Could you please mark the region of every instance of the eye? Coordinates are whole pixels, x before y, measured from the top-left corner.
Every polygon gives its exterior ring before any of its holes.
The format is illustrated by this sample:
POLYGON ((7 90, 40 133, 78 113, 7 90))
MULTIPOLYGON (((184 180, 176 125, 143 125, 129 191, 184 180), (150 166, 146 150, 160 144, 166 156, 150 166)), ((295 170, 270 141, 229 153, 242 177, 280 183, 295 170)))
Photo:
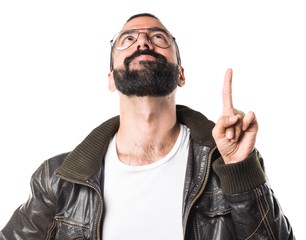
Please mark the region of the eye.
POLYGON ((122 43, 135 41, 135 39, 136 39, 134 35, 130 34, 128 35, 122 36, 120 42, 122 43))
POLYGON ((166 48, 170 46, 171 44, 171 37, 164 32, 159 31, 155 31, 151 33, 150 38, 151 42, 155 44, 157 46, 162 48, 166 48))
POLYGON ((166 42, 167 41, 165 36, 163 35, 165 34, 160 33, 156 33, 154 34, 149 38, 153 39, 151 40, 162 41, 166 42))
POLYGON ((128 46, 132 44, 136 41, 137 37, 138 36, 134 33, 131 33, 127 34, 123 34, 119 37, 118 42, 118 47, 124 47, 128 46))

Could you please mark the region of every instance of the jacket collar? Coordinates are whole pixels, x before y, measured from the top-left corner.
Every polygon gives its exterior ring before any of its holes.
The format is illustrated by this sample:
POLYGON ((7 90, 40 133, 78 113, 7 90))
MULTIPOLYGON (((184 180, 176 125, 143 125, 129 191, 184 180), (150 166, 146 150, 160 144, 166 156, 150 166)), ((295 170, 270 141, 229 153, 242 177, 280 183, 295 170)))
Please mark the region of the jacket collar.
MULTIPOLYGON (((58 168, 57 173, 61 176, 79 181, 86 181, 91 177, 97 173, 101 166, 110 141, 118 130, 120 122, 119 120, 119 116, 116 116, 103 123, 92 131, 73 151, 68 154, 62 165, 58 168)), ((177 105, 177 121, 182 124, 186 125, 190 129, 191 139, 198 144, 207 146, 211 148, 216 145, 211 135, 212 128, 214 127, 214 123, 206 118, 204 115, 185 106, 181 105, 177 105)))

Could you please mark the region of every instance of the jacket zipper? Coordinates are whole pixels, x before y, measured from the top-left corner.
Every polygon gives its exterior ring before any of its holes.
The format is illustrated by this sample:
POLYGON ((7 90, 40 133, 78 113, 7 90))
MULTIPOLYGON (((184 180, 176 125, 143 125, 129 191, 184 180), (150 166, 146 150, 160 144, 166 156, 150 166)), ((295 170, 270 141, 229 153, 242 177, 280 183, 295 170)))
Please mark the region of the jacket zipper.
POLYGON ((211 161, 212 155, 215 150, 218 147, 214 147, 211 151, 208 158, 208 163, 207 167, 206 174, 204 181, 200 190, 197 195, 196 195, 186 211, 186 217, 184 218, 183 225, 183 239, 186 240, 186 229, 189 216, 190 212, 191 209, 194 204, 199 197, 203 192, 207 184, 208 179, 211 165, 211 161))
POLYGON ((88 182, 88 179, 86 182, 73 180, 62 176, 61 175, 57 175, 61 178, 67 181, 78 184, 89 187, 95 190, 99 197, 99 208, 96 221, 97 222, 96 229, 97 236, 97 240, 101 240, 101 234, 100 230, 101 228, 101 224, 103 212, 103 200, 102 195, 100 190, 92 184, 88 182))

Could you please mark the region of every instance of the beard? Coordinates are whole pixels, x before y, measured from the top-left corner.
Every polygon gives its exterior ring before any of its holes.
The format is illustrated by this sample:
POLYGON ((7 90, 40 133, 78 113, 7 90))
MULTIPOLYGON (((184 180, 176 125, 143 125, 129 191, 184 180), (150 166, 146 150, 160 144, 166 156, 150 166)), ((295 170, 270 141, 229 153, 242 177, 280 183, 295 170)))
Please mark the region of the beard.
POLYGON ((166 96, 173 92, 177 86, 179 74, 179 68, 177 64, 169 63, 165 57, 153 51, 149 50, 144 50, 140 51, 137 51, 133 54, 125 59, 123 69, 114 69, 113 74, 116 87, 122 94, 129 96, 136 96, 140 97, 149 96, 159 97, 166 96), (135 57, 146 54, 144 55, 150 55, 156 58, 156 61, 139 61, 138 64, 137 69, 130 69, 129 64, 135 57))

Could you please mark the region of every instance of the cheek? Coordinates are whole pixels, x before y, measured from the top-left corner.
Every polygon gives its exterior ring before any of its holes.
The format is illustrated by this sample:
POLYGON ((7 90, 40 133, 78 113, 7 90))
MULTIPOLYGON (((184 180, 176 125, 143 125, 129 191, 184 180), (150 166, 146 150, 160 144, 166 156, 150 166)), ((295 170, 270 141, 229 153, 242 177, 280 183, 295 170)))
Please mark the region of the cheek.
POLYGON ((124 59, 125 59, 127 55, 126 55, 122 52, 117 51, 115 52, 114 52, 112 56, 113 68, 115 68, 122 67, 124 64, 124 59))
POLYGON ((172 63, 177 64, 177 59, 175 49, 171 48, 169 49, 165 49, 165 51, 159 52, 161 54, 166 57, 169 62, 172 63))
POLYGON ((115 68, 120 68, 124 67, 124 60, 129 56, 133 54, 133 53, 138 50, 130 46, 130 48, 126 49, 122 51, 116 50, 115 49, 112 56, 113 66, 115 68))

